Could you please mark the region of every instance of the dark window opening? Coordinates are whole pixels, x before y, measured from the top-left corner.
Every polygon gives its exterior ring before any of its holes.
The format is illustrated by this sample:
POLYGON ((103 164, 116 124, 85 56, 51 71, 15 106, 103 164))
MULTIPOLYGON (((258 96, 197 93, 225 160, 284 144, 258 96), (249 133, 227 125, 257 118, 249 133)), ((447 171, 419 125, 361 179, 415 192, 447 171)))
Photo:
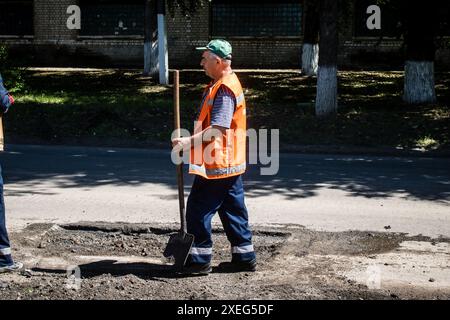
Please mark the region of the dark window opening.
POLYGON ((242 0, 238 1, 234 0, 228 1, 221 0, 211 2, 211 36, 234 37, 272 37, 277 36, 281 37, 286 36, 301 36, 302 10, 301 1, 288 1, 290 0, 271 1, 267 0, 261 1, 242 0))
POLYGON ((80 1, 81 15, 81 29, 78 35, 85 36, 144 36, 144 23, 145 1, 141 0, 122 1, 108 0, 87 0, 85 1, 80 1))
POLYGON ((0 1, 0 35, 13 36, 30 36, 34 34, 33 27, 33 0, 25 1, 27 0, 17 1, 0 1))

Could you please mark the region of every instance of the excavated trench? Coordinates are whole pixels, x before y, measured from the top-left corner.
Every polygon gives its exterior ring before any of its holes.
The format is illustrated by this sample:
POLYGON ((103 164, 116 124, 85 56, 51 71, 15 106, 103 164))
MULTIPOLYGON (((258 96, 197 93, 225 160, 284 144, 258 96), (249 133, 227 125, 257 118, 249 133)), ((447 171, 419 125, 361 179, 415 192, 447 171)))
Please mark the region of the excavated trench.
MULTIPOLYGON (((171 233, 177 230, 175 225, 168 225, 90 222, 64 225, 32 224, 20 232, 11 234, 15 259, 25 262, 26 270, 18 274, 0 275, 0 298, 5 299, 391 299, 400 297, 389 290, 368 288, 364 283, 358 283, 342 275, 342 271, 352 268, 345 262, 356 257, 367 258, 397 250, 403 241, 439 242, 448 243, 448 239, 432 239, 424 237, 408 237, 404 234, 363 232, 322 232, 309 230, 301 226, 289 225, 278 227, 255 227, 253 240, 258 259, 258 270, 254 273, 219 273, 216 265, 231 258, 229 242, 220 226, 213 229, 213 272, 206 277, 182 277, 173 273, 170 261, 162 257, 162 253, 171 233)), ((404 297, 411 297, 405 292, 404 297)))

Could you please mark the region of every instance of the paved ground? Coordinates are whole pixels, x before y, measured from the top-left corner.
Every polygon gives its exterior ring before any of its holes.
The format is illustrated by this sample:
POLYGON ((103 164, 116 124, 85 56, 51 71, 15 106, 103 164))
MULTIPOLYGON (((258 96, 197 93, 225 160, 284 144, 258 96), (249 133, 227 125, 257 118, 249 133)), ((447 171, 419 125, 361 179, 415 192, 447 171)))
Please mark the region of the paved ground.
MULTIPOLYGON (((328 231, 362 230, 385 231, 385 227, 390 226, 389 231, 430 236, 450 236, 450 159, 380 157, 328 155, 282 154, 280 160, 280 170, 277 176, 260 176, 258 167, 254 167, 244 176, 251 222, 256 225, 277 224, 298 224, 312 229, 328 231)), ((170 161, 169 152, 165 150, 115 149, 101 148, 56 147, 10 145, 0 157, 3 171, 9 228, 21 228, 31 222, 51 222, 60 223, 84 221, 173 222, 178 220, 175 170, 170 161)), ((192 180, 186 175, 186 196, 192 180)))
MULTIPOLYGON (((215 266, 230 258, 228 241, 216 223, 214 238, 213 272, 207 280, 174 276, 169 263, 161 254, 171 232, 176 231, 178 218, 174 167, 169 160, 169 152, 164 150, 53 147, 12 145, 0 156, 4 176, 7 213, 15 257, 25 263, 27 271, 20 274, 0 274, 0 298, 9 299, 328 299, 450 299, 450 187, 449 159, 283 154, 280 160, 281 168, 277 176, 260 176, 258 167, 253 167, 246 175, 247 202, 255 235, 254 240, 259 263, 257 273, 223 274, 215 266)), ((192 181, 186 175, 186 195, 192 181)))

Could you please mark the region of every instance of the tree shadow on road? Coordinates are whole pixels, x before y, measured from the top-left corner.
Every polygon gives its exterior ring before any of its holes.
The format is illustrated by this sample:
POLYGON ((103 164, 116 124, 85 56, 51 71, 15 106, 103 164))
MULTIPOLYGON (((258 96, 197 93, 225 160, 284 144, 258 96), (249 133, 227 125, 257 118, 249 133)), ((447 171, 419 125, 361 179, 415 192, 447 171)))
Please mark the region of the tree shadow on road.
MULTIPOLYGON (((412 158, 399 158, 335 155, 300 155, 287 154, 281 155, 279 172, 273 176, 260 175, 260 165, 251 165, 244 176, 244 183, 247 198, 260 198, 275 195, 287 200, 298 200, 317 196, 322 189, 343 191, 347 197, 357 197, 385 199, 395 197, 404 199, 437 201, 448 204, 450 200, 450 163, 450 159, 412 158)), ((66 189, 77 188, 88 191, 100 186, 127 186, 136 187, 149 184, 145 191, 150 197, 168 200, 175 200, 177 191, 175 166, 170 162, 170 152, 166 150, 147 150, 114 148, 50 147, 25 147, 17 145, 2 154, 2 166, 5 183, 15 185, 6 189, 6 196, 22 196, 26 194, 57 194, 57 189, 66 189), (160 186, 169 188, 173 193, 161 194, 160 186)), ((185 173, 185 188, 187 194, 193 180, 192 176, 185 173)))

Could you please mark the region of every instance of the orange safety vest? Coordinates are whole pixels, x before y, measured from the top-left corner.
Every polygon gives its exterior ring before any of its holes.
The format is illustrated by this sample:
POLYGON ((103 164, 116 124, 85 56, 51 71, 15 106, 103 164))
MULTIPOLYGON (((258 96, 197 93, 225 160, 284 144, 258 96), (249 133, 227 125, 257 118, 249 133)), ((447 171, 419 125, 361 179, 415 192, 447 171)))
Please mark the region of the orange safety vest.
POLYGON ((211 113, 217 92, 221 85, 227 86, 234 94, 236 101, 236 107, 233 116, 230 128, 224 133, 214 137, 210 142, 207 141, 191 147, 190 158, 189 173, 199 175, 207 179, 219 179, 239 175, 245 172, 246 166, 246 106, 242 87, 235 73, 225 76, 213 84, 206 87, 205 92, 205 96, 199 116, 194 127, 194 134, 202 131, 211 125, 211 113))

